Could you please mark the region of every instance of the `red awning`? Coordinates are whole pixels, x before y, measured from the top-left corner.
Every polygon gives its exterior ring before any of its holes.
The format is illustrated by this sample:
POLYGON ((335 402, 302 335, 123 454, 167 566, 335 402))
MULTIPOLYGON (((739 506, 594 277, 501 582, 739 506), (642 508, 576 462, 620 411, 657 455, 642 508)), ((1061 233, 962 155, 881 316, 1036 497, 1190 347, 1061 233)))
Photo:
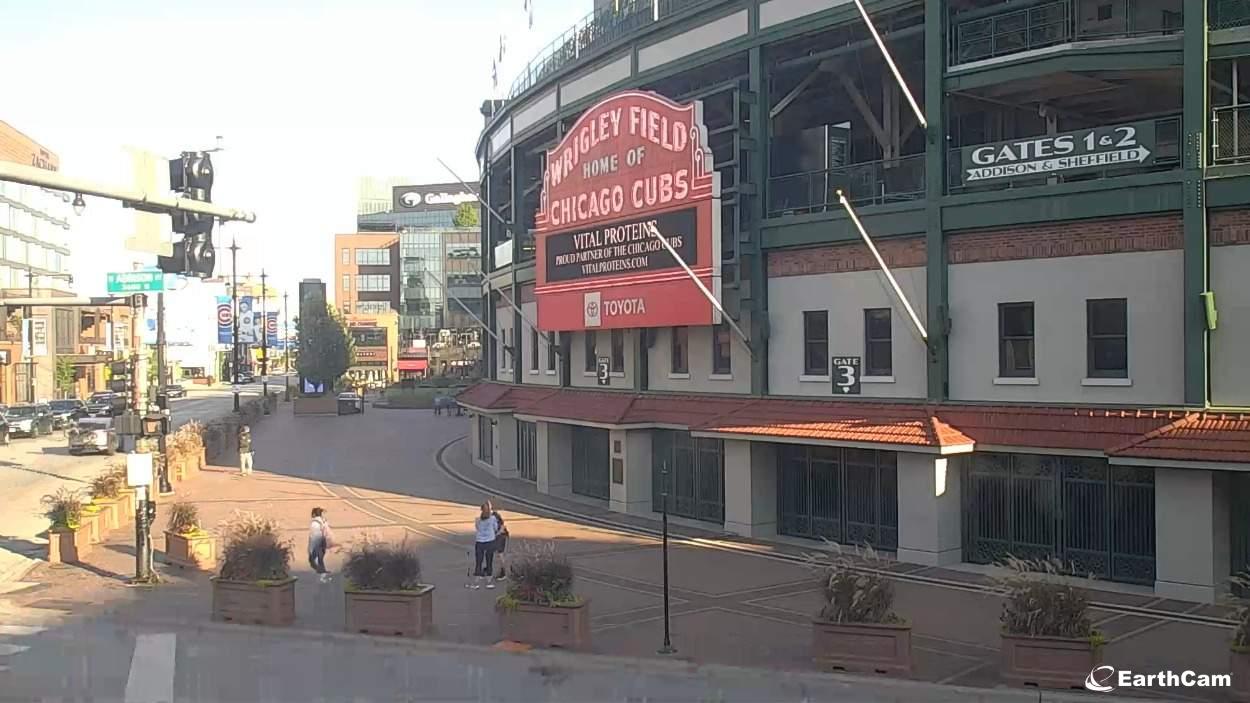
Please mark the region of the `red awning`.
POLYGON ((398 370, 403 371, 426 371, 428 364, 428 360, 422 359, 398 359, 398 370))

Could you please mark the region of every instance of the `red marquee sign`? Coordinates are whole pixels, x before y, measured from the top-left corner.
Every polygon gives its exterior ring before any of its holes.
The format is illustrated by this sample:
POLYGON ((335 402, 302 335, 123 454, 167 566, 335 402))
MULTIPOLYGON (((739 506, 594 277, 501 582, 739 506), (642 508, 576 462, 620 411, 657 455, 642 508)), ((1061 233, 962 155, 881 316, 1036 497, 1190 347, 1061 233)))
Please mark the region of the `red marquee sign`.
POLYGON ((720 298, 720 191, 718 174, 714 171, 699 101, 681 106, 653 92, 629 91, 607 98, 584 112, 557 147, 548 152, 539 211, 536 216, 536 295, 539 327, 546 331, 702 325, 718 323, 718 313, 650 228, 655 227, 713 295, 720 298))

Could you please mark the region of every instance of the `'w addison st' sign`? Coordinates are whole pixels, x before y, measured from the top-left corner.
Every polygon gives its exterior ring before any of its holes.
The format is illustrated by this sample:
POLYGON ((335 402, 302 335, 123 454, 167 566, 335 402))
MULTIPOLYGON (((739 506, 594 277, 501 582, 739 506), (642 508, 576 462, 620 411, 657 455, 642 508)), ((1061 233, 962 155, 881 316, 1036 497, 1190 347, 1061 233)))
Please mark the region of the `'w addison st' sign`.
POLYGON ((718 322, 718 314, 662 243, 650 234, 648 224, 656 228, 714 296, 720 296, 720 191, 698 102, 680 106, 655 93, 631 91, 611 96, 585 111, 556 148, 548 152, 541 201, 535 224, 537 264, 535 289, 540 329, 551 331, 612 328, 710 325, 718 322))

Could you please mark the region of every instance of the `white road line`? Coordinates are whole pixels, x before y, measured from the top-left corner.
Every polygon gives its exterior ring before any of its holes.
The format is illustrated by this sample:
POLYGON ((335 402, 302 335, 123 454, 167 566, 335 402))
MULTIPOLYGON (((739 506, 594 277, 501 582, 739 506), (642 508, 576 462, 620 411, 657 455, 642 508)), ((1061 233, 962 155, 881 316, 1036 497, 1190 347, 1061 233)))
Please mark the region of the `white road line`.
POLYGON ((174 687, 176 644, 176 633, 161 633, 159 634, 140 634, 136 640, 127 685, 125 691, 125 703, 174 703, 174 687))
POLYGON ((5 636, 27 636, 37 634, 46 630, 46 628, 42 627, 18 625, 12 625, 0 624, 0 635, 5 636))
POLYGON ((0 656, 12 656, 30 648, 26 646, 3 643, 0 643, 0 656))

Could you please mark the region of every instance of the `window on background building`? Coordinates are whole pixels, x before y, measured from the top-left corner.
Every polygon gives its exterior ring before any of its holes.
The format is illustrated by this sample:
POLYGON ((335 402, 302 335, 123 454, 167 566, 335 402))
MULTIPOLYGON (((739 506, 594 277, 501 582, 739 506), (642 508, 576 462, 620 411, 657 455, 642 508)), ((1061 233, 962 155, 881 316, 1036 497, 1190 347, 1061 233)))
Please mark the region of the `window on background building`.
POLYGON ((546 371, 554 372, 556 369, 556 355, 555 351, 556 339, 554 331, 546 334, 547 349, 546 356, 547 362, 546 371))
POLYGON ((1007 378, 1031 378, 1035 376, 1034 360, 1034 304, 1029 302, 999 304, 999 376, 1007 378))
POLYGON ((342 291, 350 291, 351 288, 350 283, 350 274, 343 274, 341 278, 342 291))
POLYGON ((864 310, 865 347, 864 376, 892 376, 892 312, 890 308, 878 308, 864 310))
POLYGON ((803 345, 804 375, 824 376, 829 374, 828 317, 828 311, 803 311, 803 345))
POLYGON ((1089 378, 1128 378, 1127 300, 1122 298, 1118 299, 1095 299, 1087 300, 1087 374, 1089 378))
POLYGON ((681 374, 689 373, 688 352, 689 352, 688 339, 689 327, 672 327, 670 338, 670 373, 681 374))
POLYGON ((358 292, 389 292, 391 289, 391 276, 383 274, 358 274, 356 277, 356 288, 358 292))
POLYGON ((390 249, 356 249, 356 261, 357 265, 385 266, 390 265, 390 249))
POLYGON ((723 322, 713 328, 712 361, 712 373, 716 375, 728 375, 732 373, 731 347, 731 330, 727 323, 723 322))
POLYGON ((595 372, 597 360, 596 357, 596 338, 597 332, 589 330, 584 333, 584 370, 588 372, 595 372))
POLYGON ((618 329, 613 329, 610 334, 611 344, 611 354, 610 371, 614 373, 624 373, 625 360, 625 337, 624 330, 618 329))
POLYGON ((531 347, 530 370, 536 373, 539 369, 539 332, 535 329, 531 329, 531 347))
POLYGON ((357 314, 366 315, 373 315, 384 314, 390 310, 390 303, 386 301, 356 301, 356 310, 357 314))
POLYGON ((344 246, 341 250, 341 263, 347 265, 345 264, 350 264, 350 249, 344 246))

